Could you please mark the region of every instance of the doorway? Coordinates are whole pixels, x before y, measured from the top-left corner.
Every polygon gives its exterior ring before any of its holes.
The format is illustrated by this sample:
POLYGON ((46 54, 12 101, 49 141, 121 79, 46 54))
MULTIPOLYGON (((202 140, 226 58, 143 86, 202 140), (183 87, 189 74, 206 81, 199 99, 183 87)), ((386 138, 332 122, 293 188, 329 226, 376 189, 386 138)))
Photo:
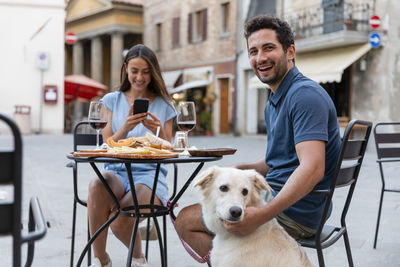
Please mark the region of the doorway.
POLYGON ((219 112, 220 116, 219 121, 219 133, 224 134, 230 133, 229 132, 229 82, 229 78, 220 78, 219 80, 218 78, 219 87, 219 91, 220 95, 219 99, 219 105, 220 109, 219 112))
POLYGON ((326 83, 320 85, 328 92, 334 103, 337 113, 338 119, 341 125, 341 126, 347 124, 351 118, 351 99, 352 85, 351 81, 352 73, 352 65, 345 69, 340 82, 326 83))

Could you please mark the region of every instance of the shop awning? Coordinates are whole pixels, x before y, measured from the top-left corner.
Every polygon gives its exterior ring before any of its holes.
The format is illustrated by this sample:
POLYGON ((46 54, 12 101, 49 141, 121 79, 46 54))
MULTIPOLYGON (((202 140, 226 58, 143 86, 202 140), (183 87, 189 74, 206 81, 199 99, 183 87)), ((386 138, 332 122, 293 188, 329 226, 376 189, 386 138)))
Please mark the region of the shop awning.
POLYGON ((64 76, 64 100, 66 105, 71 101, 78 99, 82 101, 89 101, 95 97, 100 97, 104 95, 104 91, 108 89, 108 87, 84 75, 80 74, 76 74, 72 75, 64 76))
POLYGON ((167 89, 172 89, 174 86, 176 82, 182 73, 182 71, 180 70, 176 71, 172 71, 162 72, 162 76, 166 85, 167 89))
POLYGON ((341 82, 343 71, 365 54, 371 49, 371 45, 368 43, 366 44, 358 45, 313 52, 312 53, 296 54, 296 65, 303 74, 313 80, 319 83, 334 82, 341 82))
POLYGON ((208 80, 201 80, 199 81, 194 81, 185 83, 181 85, 170 90, 169 89, 169 94, 171 94, 179 92, 193 88, 209 86, 208 85, 212 82, 208 80))

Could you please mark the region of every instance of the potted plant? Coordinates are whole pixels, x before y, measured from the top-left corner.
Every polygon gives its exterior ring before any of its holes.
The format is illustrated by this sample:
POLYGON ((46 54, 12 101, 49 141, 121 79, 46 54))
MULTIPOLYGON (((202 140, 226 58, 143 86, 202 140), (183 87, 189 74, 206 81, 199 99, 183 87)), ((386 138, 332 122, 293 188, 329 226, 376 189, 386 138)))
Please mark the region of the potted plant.
POLYGON ((205 110, 203 110, 200 114, 200 125, 201 127, 204 131, 204 135, 209 135, 207 136, 213 135, 212 130, 212 117, 211 113, 205 110))

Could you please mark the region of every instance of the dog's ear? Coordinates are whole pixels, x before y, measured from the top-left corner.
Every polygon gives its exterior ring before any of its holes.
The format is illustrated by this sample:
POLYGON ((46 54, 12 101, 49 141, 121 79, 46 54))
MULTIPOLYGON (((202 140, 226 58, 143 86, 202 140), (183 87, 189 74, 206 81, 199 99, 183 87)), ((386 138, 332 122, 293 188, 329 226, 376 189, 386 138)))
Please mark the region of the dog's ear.
POLYGON ((203 189, 205 188, 207 184, 211 182, 216 172, 217 172, 218 168, 217 166, 213 166, 209 168, 202 172, 197 176, 196 177, 194 181, 194 187, 195 187, 199 186, 202 190, 203 189))
POLYGON ((267 182, 266 181, 265 177, 264 177, 254 170, 254 180, 253 180, 255 188, 259 191, 263 189, 269 192, 271 192, 271 188, 267 182))

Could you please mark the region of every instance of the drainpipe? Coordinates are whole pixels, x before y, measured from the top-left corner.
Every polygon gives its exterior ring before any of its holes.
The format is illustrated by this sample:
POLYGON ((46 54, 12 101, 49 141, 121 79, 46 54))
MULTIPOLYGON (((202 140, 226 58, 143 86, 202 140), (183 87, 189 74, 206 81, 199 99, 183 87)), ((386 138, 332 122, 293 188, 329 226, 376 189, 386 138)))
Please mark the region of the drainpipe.
POLYGON ((240 55, 241 51, 241 44, 242 32, 241 28, 243 28, 242 22, 244 21, 243 18, 243 0, 238 0, 237 3, 237 9, 236 32, 236 38, 235 42, 236 47, 235 52, 235 101, 233 117, 233 127, 234 135, 240 135, 240 127, 238 111, 239 103, 240 100, 238 96, 239 96, 239 81, 238 76, 239 78, 240 72, 238 63, 238 59, 240 55))

